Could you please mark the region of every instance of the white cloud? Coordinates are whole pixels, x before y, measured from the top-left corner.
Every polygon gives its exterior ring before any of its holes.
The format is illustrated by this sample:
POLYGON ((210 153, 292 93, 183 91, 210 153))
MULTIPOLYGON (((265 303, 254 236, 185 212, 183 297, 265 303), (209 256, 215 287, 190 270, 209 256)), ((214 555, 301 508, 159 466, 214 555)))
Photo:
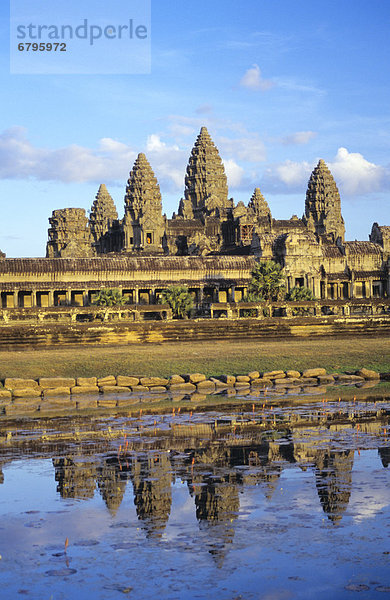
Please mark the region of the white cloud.
MULTIPOLYGON (((338 150, 334 160, 327 163, 328 167, 333 175, 341 193, 347 196, 371 193, 388 190, 390 186, 390 169, 367 161, 361 153, 351 153, 345 148, 341 147, 338 150)), ((270 186, 274 191, 297 192, 305 188, 315 164, 311 164, 306 161, 298 162, 287 160, 282 163, 273 164, 267 168, 262 182, 270 186)))
POLYGON ((257 64, 255 64, 247 70, 243 76, 240 81, 240 86, 244 87, 251 90, 267 91, 276 84, 271 80, 263 79, 261 74, 261 70, 257 64))
POLYGON ((286 136, 281 139, 282 145, 302 145, 306 144, 317 136, 317 133, 312 131, 300 131, 286 136))
POLYGON ((228 186, 234 188, 239 187, 242 181, 244 174, 244 169, 237 164, 233 159, 226 159, 228 160, 223 160, 223 162, 228 181, 228 186))
POLYGON ((260 140, 258 136, 253 136, 249 137, 236 138, 220 137, 217 138, 217 145, 222 155, 226 155, 233 156, 242 160, 255 163, 264 161, 266 157, 266 151, 264 143, 260 140))
POLYGON ((57 149, 42 148, 36 147, 28 140, 26 130, 20 127, 14 127, 3 132, 0 136, 0 179, 27 179, 32 178, 49 181, 78 182, 94 181, 98 182, 111 181, 118 179, 123 180, 136 156, 136 153, 131 147, 110 138, 102 138, 97 149, 92 149, 76 145, 72 145, 57 149))
POLYGON ((340 147, 337 152, 335 159, 331 162, 328 165, 340 188, 346 195, 363 194, 380 190, 385 185, 386 175, 386 169, 383 167, 370 162, 365 159, 362 154, 349 152, 346 148, 340 147))
POLYGON ((285 162, 272 165, 266 169, 263 179, 263 184, 274 189, 274 191, 281 190, 294 192, 302 190, 306 185, 313 167, 307 162, 295 162, 287 159, 285 162))

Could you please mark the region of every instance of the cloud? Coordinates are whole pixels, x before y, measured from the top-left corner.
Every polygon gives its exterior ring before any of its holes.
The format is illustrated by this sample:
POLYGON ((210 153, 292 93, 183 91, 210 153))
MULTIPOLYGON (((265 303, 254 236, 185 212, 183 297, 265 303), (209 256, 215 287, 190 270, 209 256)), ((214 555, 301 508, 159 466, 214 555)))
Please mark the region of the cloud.
POLYGON ((234 188, 239 187, 242 181, 244 174, 244 169, 240 166, 232 159, 226 159, 228 160, 223 160, 223 162, 228 181, 228 186, 234 188))
POLYGON ((217 138, 217 145, 222 155, 227 155, 230 157, 238 158, 245 161, 255 163, 264 161, 266 157, 266 151, 265 146, 258 136, 254 135, 255 136, 247 136, 239 138, 230 138, 221 136, 217 138))
POLYGON ((370 162, 365 159, 362 154, 349 152, 346 148, 340 147, 337 152, 335 159, 331 162, 328 165, 340 188, 346 195, 356 195, 379 191, 384 188, 388 187, 389 171, 383 167, 370 162))
POLYGON ((302 132, 297 132, 286 136, 281 139, 282 145, 302 145, 306 144, 317 136, 317 133, 312 131, 300 131, 302 132))
POLYGON ((311 164, 305 161, 301 162, 287 160, 283 162, 271 165, 267 168, 263 177, 262 184, 276 192, 278 191, 294 193, 300 191, 305 188, 313 168, 311 164))
POLYGON ((0 134, 0 179, 26 179, 33 178, 43 181, 81 182, 92 181, 98 182, 124 179, 137 154, 131 147, 110 138, 101 138, 97 150, 75 145, 57 149, 42 148, 36 147, 28 140, 26 130, 21 127, 13 127, 0 134))
POLYGON ((243 76, 240 81, 240 86, 252 90, 266 91, 273 87, 276 83, 271 80, 267 80, 262 78, 261 71, 258 65, 254 64, 252 67, 247 70, 243 76))
MULTIPOLYGON (((81 182, 112 183, 110 182, 124 183, 138 153, 126 144, 111 138, 102 138, 95 149, 74 145, 56 149, 42 148, 36 147, 28 140, 26 129, 19 127, 14 127, 3 132, 0 136, 0 179, 28 179, 32 178, 42 181, 81 182)), ((188 149, 182 151, 177 144, 168 145, 156 134, 151 134, 146 140, 146 152, 157 178, 169 189, 177 190, 182 188, 184 184, 185 165, 188 158, 188 149)))
MULTIPOLYGON (((350 153, 346 148, 340 147, 334 159, 327 164, 342 194, 348 196, 373 193, 380 191, 387 191, 390 187, 390 169, 367 161, 361 153, 350 153)), ((274 191, 283 191, 289 193, 294 193, 305 188, 315 165, 306 161, 298 162, 287 160, 282 163, 271 164, 266 170, 263 179, 263 184, 270 187, 274 191)))

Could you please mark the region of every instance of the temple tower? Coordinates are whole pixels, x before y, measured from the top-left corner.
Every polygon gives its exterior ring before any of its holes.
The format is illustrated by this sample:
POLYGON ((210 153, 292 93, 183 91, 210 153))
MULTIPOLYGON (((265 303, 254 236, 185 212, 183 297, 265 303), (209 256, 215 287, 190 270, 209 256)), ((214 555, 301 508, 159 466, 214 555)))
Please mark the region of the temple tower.
POLYGON ((91 208, 89 223, 92 243, 97 253, 101 253, 109 251, 107 247, 107 234, 112 225, 114 220, 118 220, 118 214, 114 202, 105 185, 101 184, 95 199, 91 208))
POLYGON ((165 228, 165 220, 162 214, 162 200, 159 185, 151 167, 145 155, 140 152, 131 171, 127 184, 125 199, 124 235, 124 251, 136 251, 141 250, 155 254, 163 251, 162 244, 165 228))
POLYGON ((209 134, 206 127, 202 127, 190 155, 185 178, 185 198, 181 200, 179 208, 179 215, 185 218, 199 218, 203 220, 206 216, 221 218, 225 218, 232 206, 232 201, 228 199, 228 191, 227 180, 223 164, 220 155, 209 134))
POLYGON ((48 231, 49 238, 47 245, 46 256, 49 258, 70 258, 92 257, 92 250, 90 234, 87 224, 88 220, 84 209, 78 208, 66 208, 53 211, 49 222, 51 226, 48 231))
POLYGON ((271 219, 271 212, 269 206, 261 192, 260 188, 256 187, 254 192, 248 204, 248 208, 250 212, 254 213, 256 217, 261 219, 264 218, 271 219))
POLYGON ((323 241, 335 243, 339 237, 344 242, 345 230, 344 222, 341 212, 341 206, 340 195, 334 179, 325 162, 320 160, 310 176, 306 196, 304 221, 307 225, 309 229, 316 233, 323 241))

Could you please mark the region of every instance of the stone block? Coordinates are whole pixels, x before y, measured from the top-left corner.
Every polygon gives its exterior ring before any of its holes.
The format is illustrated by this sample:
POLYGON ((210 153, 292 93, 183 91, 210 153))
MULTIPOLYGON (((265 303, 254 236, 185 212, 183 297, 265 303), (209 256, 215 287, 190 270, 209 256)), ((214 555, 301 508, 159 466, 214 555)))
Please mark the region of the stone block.
POLYGON ((326 369, 322 368, 310 368, 312 369, 307 369, 303 371, 302 376, 304 378, 314 378, 325 375, 327 374, 326 369))
POLYGON ((248 374, 248 378, 249 376, 250 380, 258 379, 260 377, 260 373, 257 371, 253 371, 249 373, 248 374))
POLYGON ((98 386, 111 385, 111 386, 116 385, 116 379, 112 374, 111 376, 107 376, 102 378, 98 378, 97 383, 98 386))
POLYGON ((236 382, 243 383, 243 382, 248 383, 249 383, 251 378, 249 376, 243 375, 240 375, 236 376, 236 382))
POLYGON ((79 386, 96 386, 97 384, 97 378, 95 377, 78 377, 76 380, 76 385, 79 386))
POLYGON ((130 393, 130 389, 128 387, 124 387, 115 385, 102 385, 104 386, 99 386, 99 391, 104 394, 109 393, 116 393, 114 394, 121 393, 130 393))
POLYGON ((356 375, 362 377, 367 380, 376 379, 380 379, 380 375, 378 372, 364 368, 361 369, 357 371, 356 370, 356 375))
POLYGON ((37 381, 33 379, 11 378, 6 378, 4 382, 4 388, 13 390, 14 389, 38 388, 38 383, 37 381))
POLYGON ((173 385, 186 382, 185 381, 185 380, 182 376, 176 374, 172 375, 169 381, 169 385, 173 385))
POLYGON ((220 380, 224 383, 225 383, 229 386, 234 386, 236 379, 236 377, 231 375, 227 375, 225 374, 220 376, 220 380))
POLYGON ((43 377, 39 379, 39 386, 43 389, 66 388, 70 388, 76 386, 76 380, 73 378, 49 377, 43 377))
POLYGON ((0 399, 5 399, 3 400, 10 399, 11 399, 12 395, 10 390, 1 389, 0 392, 0 399))
POLYGON ((215 384, 215 388, 218 390, 226 389, 228 386, 227 384, 216 378, 212 377, 209 379, 215 384))
POLYGON ((206 376, 204 374, 198 373, 191 373, 193 374, 189 374, 189 382, 196 385, 197 384, 201 382, 206 380, 206 376))
POLYGON ((116 379, 117 385, 120 386, 129 387, 138 385, 140 381, 138 377, 128 376, 117 376, 116 379))
POLYGON ((48 388, 43 390, 43 398, 59 396, 69 396, 70 394, 70 387, 60 386, 59 387, 53 388, 48 388))
POLYGON ((286 376, 286 374, 284 371, 278 370, 273 370, 275 371, 265 372, 263 374, 263 378, 271 379, 275 379, 278 378, 278 379, 287 377, 286 376))
POLYGON ((140 393, 148 392, 149 390, 149 388, 145 386, 141 385, 136 385, 138 386, 131 386, 131 390, 133 393, 142 392, 140 393))
POLYGON ((250 383, 248 382, 242 382, 236 381, 235 386, 236 389, 239 390, 250 388, 250 383))
POLYGON ((12 393, 13 397, 16 398, 25 398, 40 397, 43 391, 39 388, 28 388, 26 389, 14 389, 12 393))
POLYGON ((149 387, 160 386, 165 386, 169 383, 168 379, 157 377, 145 377, 140 379, 140 384, 143 386, 149 387))
POLYGON ((164 386, 154 386, 150 388, 149 392, 154 393, 163 393, 167 391, 167 388, 164 386))
POLYGON ((96 385, 84 385, 80 386, 75 386, 71 388, 71 393, 72 395, 76 395, 92 393, 99 393, 99 387, 96 385))
POLYGON ((301 377, 301 373, 299 371, 293 370, 289 370, 285 372, 287 373, 286 374, 287 378, 297 378, 297 379, 301 377))
POLYGON ((173 392, 179 391, 180 392, 192 392, 196 391, 196 387, 195 385, 190 383, 191 382, 188 382, 184 383, 174 384, 169 386, 169 390, 173 392))

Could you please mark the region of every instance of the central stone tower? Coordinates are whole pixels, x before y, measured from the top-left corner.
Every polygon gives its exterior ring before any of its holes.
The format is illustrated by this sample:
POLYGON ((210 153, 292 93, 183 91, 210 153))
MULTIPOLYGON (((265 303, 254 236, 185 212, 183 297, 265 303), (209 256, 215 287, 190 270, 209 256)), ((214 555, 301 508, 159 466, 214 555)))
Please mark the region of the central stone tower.
POLYGON ((341 212, 341 203, 339 191, 332 175, 325 162, 320 160, 312 173, 308 183, 308 187, 306 195, 304 221, 309 229, 317 234, 323 241, 334 243, 339 239, 344 243, 345 229, 344 222, 341 212))
POLYGON ((228 199, 228 191, 227 180, 223 164, 220 155, 209 134, 206 127, 202 127, 190 155, 185 178, 185 198, 180 201, 179 215, 188 218, 200 219, 204 222, 206 217, 214 217, 224 220, 232 209, 232 201, 228 199))

